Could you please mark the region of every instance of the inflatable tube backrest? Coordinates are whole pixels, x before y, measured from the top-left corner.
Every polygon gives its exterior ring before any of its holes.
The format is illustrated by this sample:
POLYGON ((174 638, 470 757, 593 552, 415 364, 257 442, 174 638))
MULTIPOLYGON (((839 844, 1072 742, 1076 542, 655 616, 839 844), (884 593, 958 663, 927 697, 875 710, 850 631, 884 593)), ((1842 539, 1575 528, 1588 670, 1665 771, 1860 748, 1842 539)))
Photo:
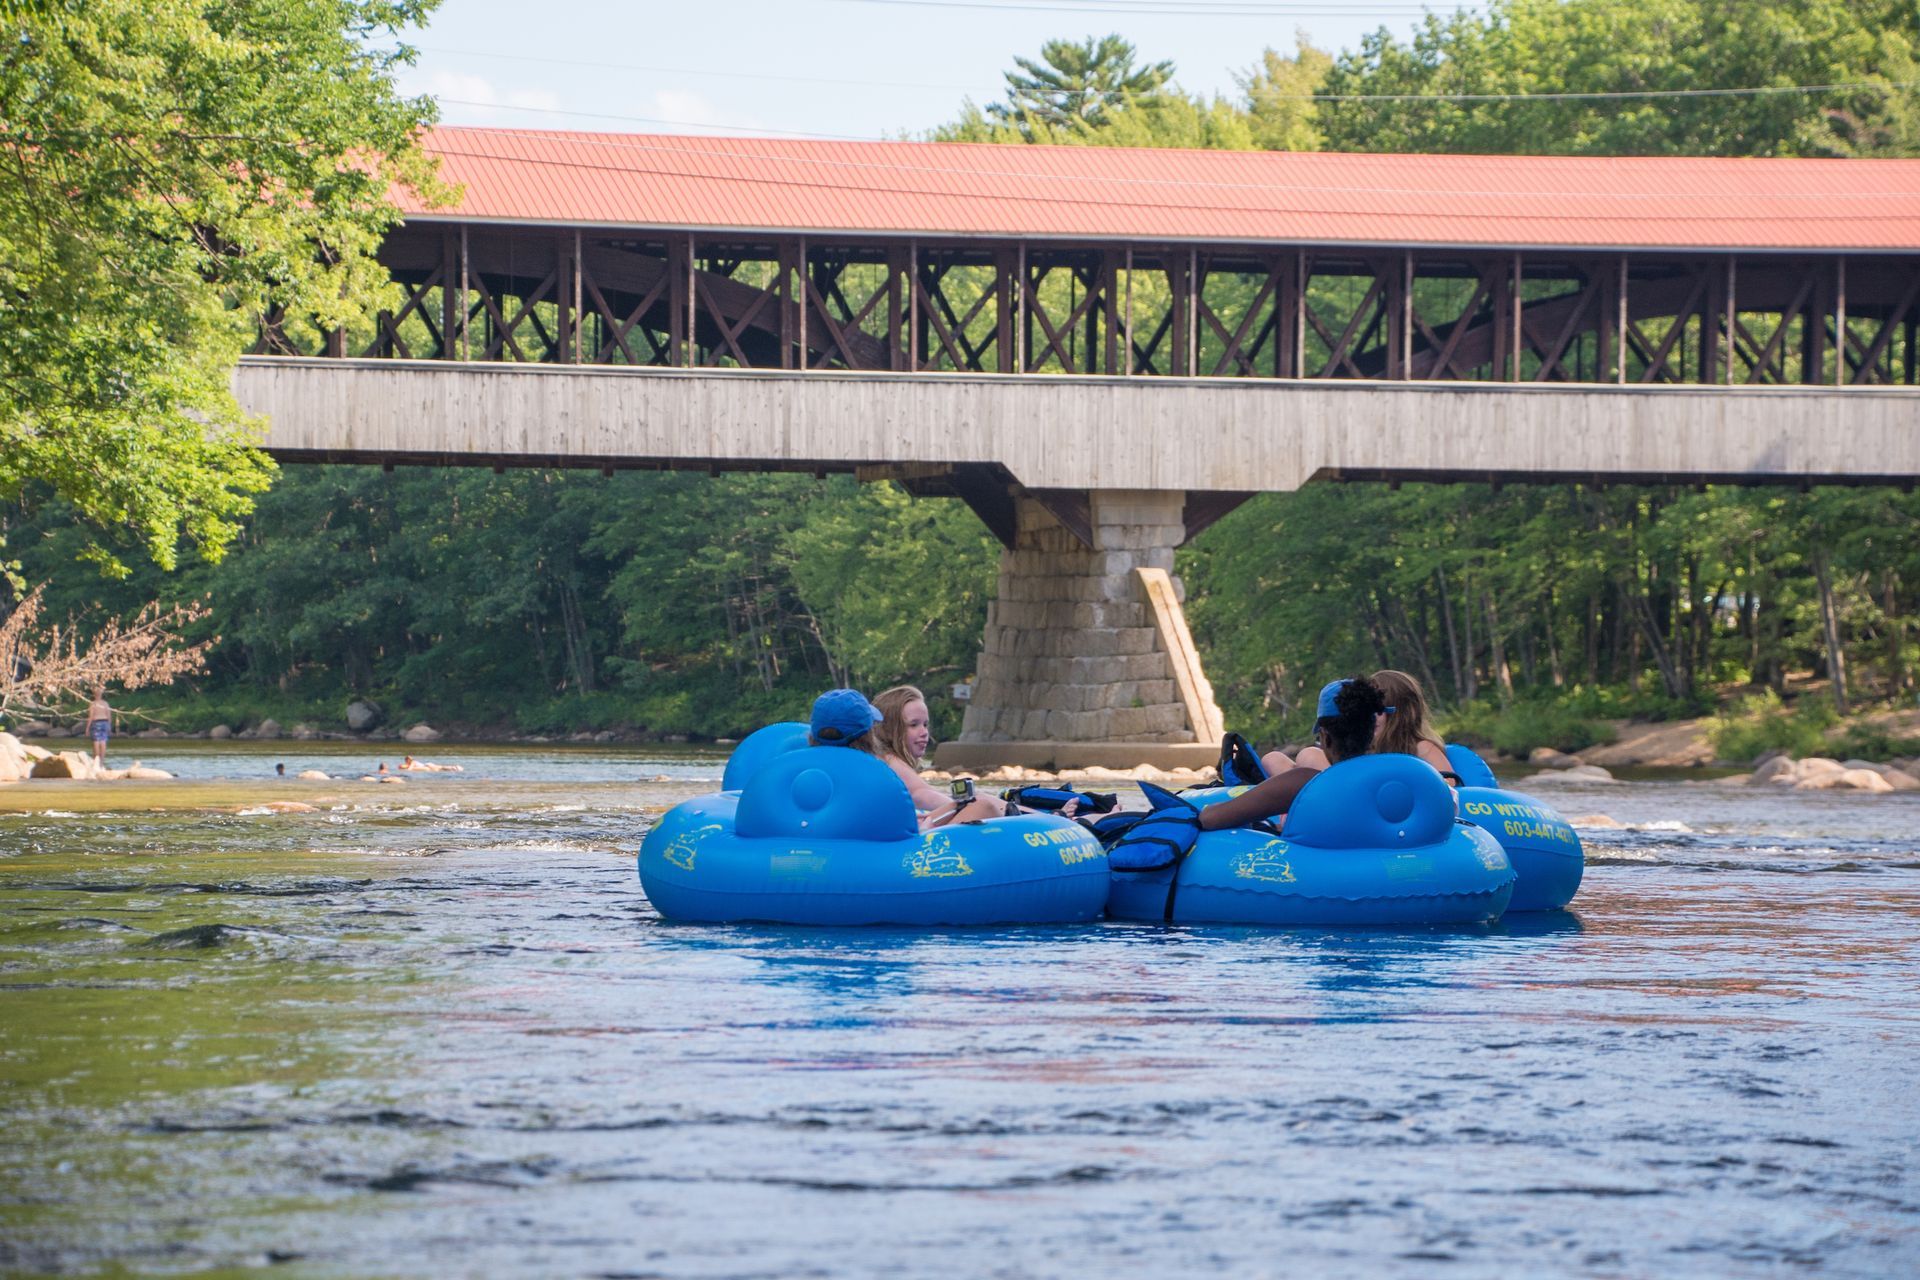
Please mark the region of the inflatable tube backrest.
POLYGON ((1412 756, 1396 753, 1361 756, 1333 765, 1307 784, 1297 796, 1284 824, 1285 839, 1320 848, 1408 848, 1444 842, 1451 833, 1456 812, 1451 788, 1432 767, 1412 756))
POLYGON ((1462 787, 1478 787, 1495 788, 1499 785, 1490 768, 1482 758, 1469 747, 1456 743, 1446 745, 1445 751, 1454 772, 1460 777, 1462 787))
POLYGON ((735 831, 742 838, 778 836, 820 840, 896 841, 918 836, 918 817, 904 783, 893 770, 871 755, 847 747, 810 747, 776 756, 757 771, 743 789, 736 812, 735 831))
POLYGON ((802 722, 782 722, 766 726, 750 734, 735 747, 726 764, 721 787, 723 791, 741 791, 753 776, 772 759, 791 751, 803 749, 809 746, 809 726, 802 722))

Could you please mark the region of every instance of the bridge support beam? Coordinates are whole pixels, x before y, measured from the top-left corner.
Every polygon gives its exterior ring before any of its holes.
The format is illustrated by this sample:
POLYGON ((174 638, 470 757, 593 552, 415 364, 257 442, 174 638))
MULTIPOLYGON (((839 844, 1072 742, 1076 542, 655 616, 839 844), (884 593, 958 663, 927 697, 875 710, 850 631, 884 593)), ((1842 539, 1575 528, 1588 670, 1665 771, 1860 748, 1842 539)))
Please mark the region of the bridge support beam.
POLYGON ((1188 536, 1186 495, 1178 490, 1094 490, 1089 493, 1054 491, 1014 496, 1015 538, 1002 557, 996 599, 989 607, 983 643, 961 737, 937 751, 940 767, 976 769, 1005 764, 1048 767, 1211 764, 1216 760, 1222 720, 1187 630, 1178 580, 1172 576, 1174 547, 1188 536))

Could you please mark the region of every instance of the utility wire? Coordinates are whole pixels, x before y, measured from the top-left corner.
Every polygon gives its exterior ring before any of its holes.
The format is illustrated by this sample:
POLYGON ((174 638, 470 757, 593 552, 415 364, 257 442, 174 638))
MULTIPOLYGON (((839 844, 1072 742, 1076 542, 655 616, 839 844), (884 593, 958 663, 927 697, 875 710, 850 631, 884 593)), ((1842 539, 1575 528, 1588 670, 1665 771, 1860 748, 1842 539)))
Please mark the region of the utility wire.
MULTIPOLYGON (((1332 94, 1319 93, 1263 95, 1271 100, 1350 103, 1384 102, 1413 103, 1563 101, 1713 98, 1837 92, 1907 90, 1920 88, 1920 81, 1867 81, 1820 84, 1723 88, 1495 93, 1384 93, 1332 94)), ((425 47, 420 51, 444 54, 649 73, 835 85, 844 87, 931 88, 971 94, 993 92, 975 87, 917 82, 870 81, 656 66, 425 47)), ((932 3, 936 0, 842 0, 849 3, 932 3)), ((646 119, 581 112, 559 112, 619 119, 646 119)), ((461 103, 465 105, 502 106, 506 104, 461 103)), ((546 108, 513 109, 554 111, 546 108)))
MULTIPOLYGON (((753 136, 774 135, 784 137, 863 142, 879 142, 885 139, 869 135, 841 135, 816 132, 718 124, 704 124, 688 120, 569 110, 440 97, 436 101, 448 104, 499 110, 601 119, 669 126, 681 129, 696 128, 724 130, 753 136)), ((551 136, 545 131, 522 131, 537 136, 551 136)), ((449 126, 487 129, 491 126, 449 126)), ((494 132, 511 132, 494 128, 494 132)))
POLYGON ((903 89, 924 89, 966 93, 988 92, 977 87, 929 82, 901 82, 870 80, 856 80, 764 73, 627 64, 588 60, 420 46, 420 51, 455 56, 475 57, 655 74, 683 75, 758 81, 776 81, 849 87, 869 87, 903 89))

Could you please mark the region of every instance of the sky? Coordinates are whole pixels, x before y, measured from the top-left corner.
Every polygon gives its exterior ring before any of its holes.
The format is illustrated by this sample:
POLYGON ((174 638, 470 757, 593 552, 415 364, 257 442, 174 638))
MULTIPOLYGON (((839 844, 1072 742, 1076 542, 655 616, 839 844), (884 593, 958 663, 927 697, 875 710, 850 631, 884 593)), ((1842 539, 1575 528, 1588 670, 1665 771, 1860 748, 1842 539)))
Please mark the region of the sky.
POLYGON ((1448 14, 1462 4, 1410 0, 867 0, 634 0, 630 3, 539 0, 444 0, 426 28, 406 37, 421 51, 418 64, 400 77, 402 92, 435 96, 443 123, 626 132, 765 133, 857 138, 910 137, 955 117, 968 96, 981 105, 1000 98, 1015 56, 1034 58, 1047 39, 1120 34, 1135 45, 1141 62, 1173 60, 1179 86, 1207 96, 1238 94, 1234 76, 1253 67, 1266 47, 1291 53, 1298 33, 1330 52, 1356 47, 1365 33, 1383 26, 1404 39, 1428 9, 1448 14))

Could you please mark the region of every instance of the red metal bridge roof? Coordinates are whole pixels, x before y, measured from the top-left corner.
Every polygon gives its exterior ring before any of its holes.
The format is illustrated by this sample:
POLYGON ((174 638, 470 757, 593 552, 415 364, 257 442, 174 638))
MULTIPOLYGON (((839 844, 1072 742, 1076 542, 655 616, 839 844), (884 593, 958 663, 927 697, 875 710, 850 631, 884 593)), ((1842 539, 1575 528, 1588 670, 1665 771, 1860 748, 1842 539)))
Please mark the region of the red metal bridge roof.
POLYGON ((440 127, 426 138, 445 178, 466 188, 456 209, 408 208, 418 217, 686 230, 896 236, 1521 248, 1920 252, 1920 160, 1408 155, 1257 152, 807 140, 440 127))

